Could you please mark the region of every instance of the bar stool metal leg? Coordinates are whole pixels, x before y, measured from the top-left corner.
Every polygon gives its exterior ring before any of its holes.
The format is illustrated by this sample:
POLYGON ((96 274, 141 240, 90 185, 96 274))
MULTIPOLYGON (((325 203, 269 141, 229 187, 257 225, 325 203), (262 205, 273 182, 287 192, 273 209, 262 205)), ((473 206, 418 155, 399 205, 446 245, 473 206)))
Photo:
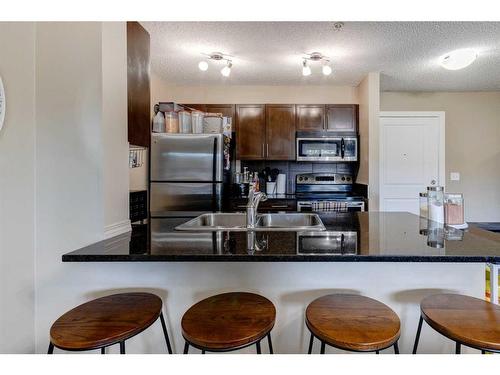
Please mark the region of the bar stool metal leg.
POLYGON ((261 350, 260 341, 257 341, 256 346, 257 350, 257 354, 261 354, 261 350))
POLYGON ((323 341, 321 341, 321 349, 320 354, 325 354, 325 342, 323 341))
POLYGON ((105 347, 102 347, 101 350, 101 354, 105 354, 105 347))
POLYGON ((271 337, 271 333, 269 332, 267 336, 268 340, 269 350, 270 354, 274 354, 273 351, 273 349, 271 337))
POLYGON ((121 341, 120 344, 120 354, 125 354, 125 341, 121 341))
POLYGON ((311 354, 312 352, 313 344, 314 336, 311 332, 310 338, 308 352, 308 354, 311 354))
POLYGON ((456 342, 456 345, 455 354, 460 354, 461 352, 461 344, 458 342, 456 342))
POLYGON ((415 340, 413 349, 412 354, 416 354, 419 341, 421 331, 423 322, 423 320, 422 316, 420 316, 419 321, 417 332, 415 340))
POLYGON ((48 354, 53 354, 54 348, 54 346, 51 341, 49 344, 48 350, 48 354))
POLYGON ((189 344, 186 340, 185 342, 183 354, 188 354, 189 348, 189 344))
POLYGON ((164 335, 166 342, 169 355, 170 354, 172 354, 172 350, 165 322, 163 314, 163 312, 160 312, 160 318, 164 335))
POLYGON ((398 343, 397 340, 394 344, 394 350, 395 354, 399 354, 399 350, 398 343))

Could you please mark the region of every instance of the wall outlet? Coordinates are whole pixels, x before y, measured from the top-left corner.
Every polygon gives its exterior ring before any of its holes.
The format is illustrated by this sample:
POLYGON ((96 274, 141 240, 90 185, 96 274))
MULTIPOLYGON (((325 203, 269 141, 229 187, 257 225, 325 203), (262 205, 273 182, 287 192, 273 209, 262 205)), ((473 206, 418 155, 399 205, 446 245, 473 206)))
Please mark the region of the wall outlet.
POLYGON ((451 172, 450 175, 450 180, 453 181, 459 181, 460 179, 460 173, 458 172, 451 172))

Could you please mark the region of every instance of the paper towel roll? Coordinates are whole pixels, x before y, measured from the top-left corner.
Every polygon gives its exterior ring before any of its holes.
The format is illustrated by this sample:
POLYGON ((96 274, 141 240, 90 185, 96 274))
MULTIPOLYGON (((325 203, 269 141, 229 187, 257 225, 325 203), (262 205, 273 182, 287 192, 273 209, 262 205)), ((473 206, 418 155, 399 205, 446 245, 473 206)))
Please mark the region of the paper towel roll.
POLYGON ((286 192, 286 174, 278 174, 276 182, 277 182, 277 194, 285 194, 286 192))

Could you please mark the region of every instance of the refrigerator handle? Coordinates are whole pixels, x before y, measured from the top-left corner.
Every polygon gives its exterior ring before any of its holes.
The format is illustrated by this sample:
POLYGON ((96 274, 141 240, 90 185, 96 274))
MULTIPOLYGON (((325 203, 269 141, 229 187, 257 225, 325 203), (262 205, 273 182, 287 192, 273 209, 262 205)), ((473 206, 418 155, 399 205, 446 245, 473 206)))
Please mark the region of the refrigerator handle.
POLYGON ((217 211, 217 189, 216 191, 217 185, 216 183, 217 179, 217 157, 218 159, 217 151, 218 153, 217 146, 218 138, 214 136, 213 153, 212 174, 212 211, 215 212, 217 211))

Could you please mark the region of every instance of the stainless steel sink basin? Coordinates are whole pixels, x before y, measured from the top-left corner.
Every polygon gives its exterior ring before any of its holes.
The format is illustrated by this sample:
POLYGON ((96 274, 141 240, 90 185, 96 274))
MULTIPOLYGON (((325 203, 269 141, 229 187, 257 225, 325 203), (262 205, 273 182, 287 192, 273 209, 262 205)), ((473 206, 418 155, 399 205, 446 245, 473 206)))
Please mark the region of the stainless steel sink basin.
POLYGON ((242 213, 206 213, 208 214, 203 214, 187 222, 176 227, 175 230, 194 231, 246 231, 246 215, 242 213))
POLYGON ((243 213, 207 213, 199 216, 187 222, 176 227, 175 230, 188 231, 197 231, 201 232, 212 231, 248 231, 246 230, 261 231, 324 231, 325 227, 317 214, 307 213, 266 214, 262 214, 257 216, 256 224, 254 228, 247 228, 246 223, 246 215, 243 213))
POLYGON ((305 230, 310 231, 323 231, 326 229, 318 215, 313 213, 278 213, 276 214, 267 214, 259 215, 256 226, 259 230, 278 231, 301 231, 305 230))

